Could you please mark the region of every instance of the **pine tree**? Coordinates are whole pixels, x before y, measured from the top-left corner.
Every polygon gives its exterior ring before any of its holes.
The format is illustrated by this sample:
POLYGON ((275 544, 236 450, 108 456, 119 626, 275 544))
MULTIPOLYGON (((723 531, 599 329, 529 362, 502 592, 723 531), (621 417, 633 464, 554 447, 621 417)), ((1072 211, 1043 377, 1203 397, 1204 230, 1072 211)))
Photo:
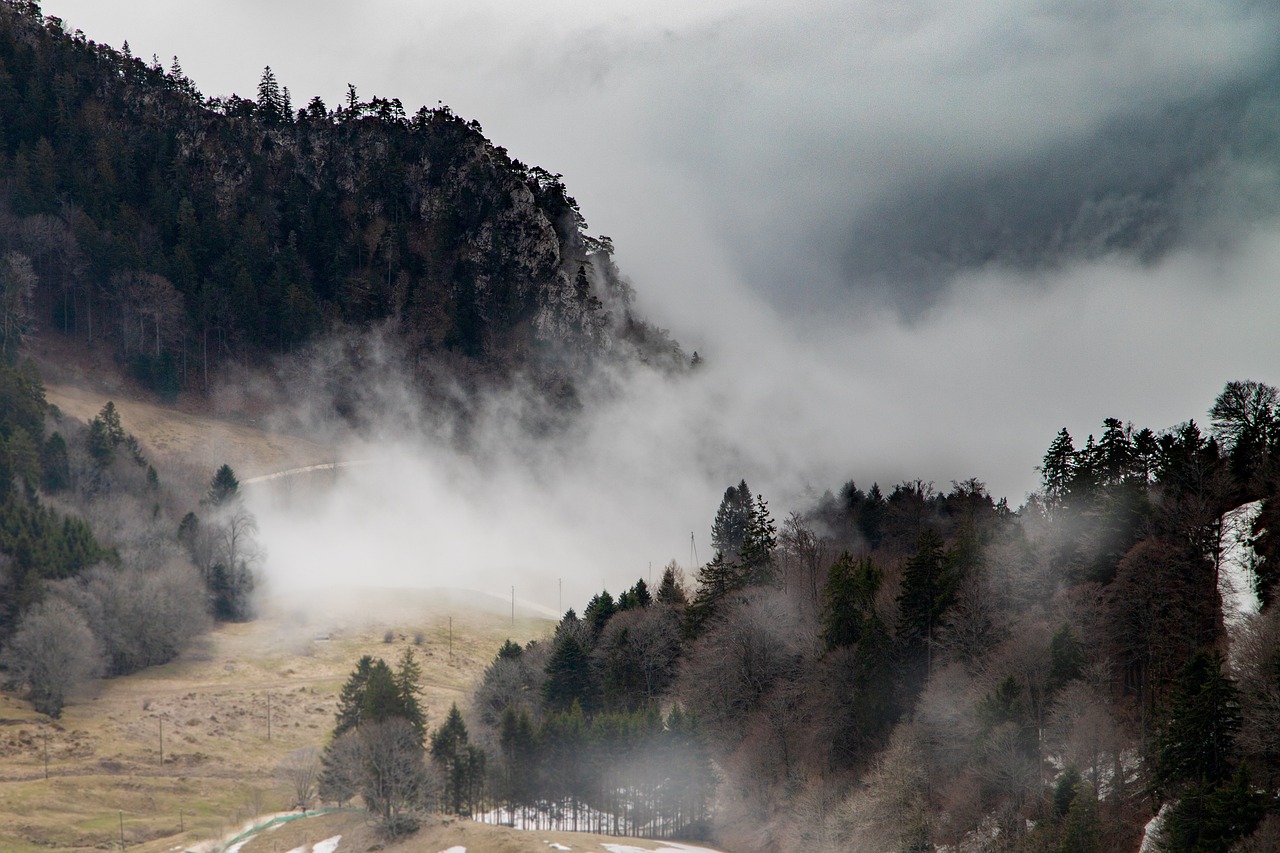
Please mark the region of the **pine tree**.
POLYGON ((726 490, 713 524, 711 540, 713 546, 728 562, 736 561, 746 541, 752 518, 752 499, 750 489, 743 479, 737 487, 730 487, 726 490))
POLYGON ((1052 692, 1059 689, 1082 675, 1086 661, 1083 647, 1076 638, 1069 623, 1064 623, 1062 627, 1055 633, 1050 643, 1050 667, 1047 682, 1048 689, 1052 692))
POLYGON ((1084 784, 1075 784, 1074 794, 1066 811, 1065 828, 1060 849, 1061 853, 1098 853, 1102 848, 1101 824, 1099 819, 1097 797, 1091 786, 1084 784))
POLYGON ((400 690, 392 670, 381 658, 372 661, 364 688, 360 711, 360 720, 362 724, 373 721, 378 721, 397 716, 404 717, 404 707, 400 690))
POLYGON ((583 620, 590 626, 593 636, 598 637, 611 617, 618 611, 613 598, 609 592, 606 590, 592 597, 584 611, 583 620))
POLYGON ((674 562, 665 567, 657 594, 657 599, 660 604, 679 608, 683 608, 687 603, 684 591, 679 584, 676 577, 676 568, 674 562))
POLYGON ((1040 470, 1042 474, 1042 486, 1046 507, 1057 508, 1068 497, 1070 485, 1075 475, 1075 451, 1070 434, 1064 426, 1051 444, 1043 459, 1040 470))
POLYGON ((216 507, 223 506, 239 498, 239 482, 230 466, 224 463, 216 472, 210 483, 205 499, 206 504, 216 507))
POLYGON ((278 123, 283 116, 284 109, 283 102, 278 82, 270 66, 266 66, 260 79, 258 86, 257 106, 260 113, 268 124, 278 123))
POLYGON ((444 724, 431 735, 430 756, 444 774, 445 800, 451 812, 455 814, 463 814, 463 803, 468 800, 475 760, 468 742, 469 738, 467 729, 456 703, 454 702, 444 724))
POLYGON ((1176 790, 1180 785, 1214 783, 1227 779, 1234 766, 1236 738, 1242 723, 1239 694, 1234 682, 1224 670, 1224 662, 1217 652, 1201 650, 1195 653, 1182 670, 1168 700, 1163 721, 1157 733, 1154 782, 1159 790, 1176 790))
POLYGON ((543 695, 548 707, 554 710, 567 710, 577 701, 586 709, 594 709, 596 705, 596 692, 588 654, 577 637, 567 635, 558 641, 546 666, 546 679, 543 685, 543 695))
POLYGON ((829 569, 827 584, 823 592, 823 637, 828 650, 857 644, 874 632, 879 618, 875 608, 875 597, 881 581, 881 574, 869 557, 858 559, 845 550, 829 569))
POLYGON ((776 525, 770 515, 767 504, 762 495, 757 495, 754 506, 752 506, 745 537, 740 554, 740 562, 742 566, 742 585, 747 586, 768 585, 774 583, 773 553, 777 546, 776 525))
POLYGON ((356 667, 342 688, 339 697, 339 705, 336 717, 336 724, 332 735, 335 740, 344 733, 355 728, 361 721, 365 690, 373 663, 373 657, 364 654, 358 661, 356 667))
POLYGON ((401 709, 400 714, 411 724, 418 735, 421 742, 426 739, 426 717, 418 699, 420 691, 421 669, 411 648, 405 648, 398 663, 395 678, 401 709))

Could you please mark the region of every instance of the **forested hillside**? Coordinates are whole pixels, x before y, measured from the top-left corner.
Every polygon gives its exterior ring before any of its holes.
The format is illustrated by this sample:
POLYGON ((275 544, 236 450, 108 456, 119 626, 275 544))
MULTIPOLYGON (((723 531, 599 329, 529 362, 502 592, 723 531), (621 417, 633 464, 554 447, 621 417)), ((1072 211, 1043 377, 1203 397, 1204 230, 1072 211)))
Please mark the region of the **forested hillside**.
POLYGON ((676 344, 632 313, 630 288, 609 260, 610 242, 585 235, 586 223, 557 175, 520 163, 445 105, 408 114, 400 102, 361 97, 353 85, 344 103, 329 107, 316 98, 299 105, 267 68, 254 99, 203 96, 174 59, 167 68, 89 39, 26 1, 0 3, 0 248, 30 261, 35 310, 22 315, 8 298, 4 327, 36 323, 89 342, 106 342, 138 378, 166 397, 185 389, 207 391, 219 365, 296 351, 329 330, 386 326, 418 367, 447 365, 462 375, 508 376, 523 370, 557 393, 571 368, 611 354, 672 365, 684 363, 676 344))
POLYGON ((852 482, 778 524, 764 499, 742 482, 726 491, 711 531, 716 553, 686 589, 678 565, 669 565, 655 595, 642 580, 616 598, 602 591, 579 617, 571 610, 549 641, 501 649, 472 700, 473 735, 489 749, 487 804, 552 815, 605 814, 633 832, 708 834, 732 850, 993 850, 1089 853, 1136 851, 1146 823, 1165 805, 1161 851, 1273 851, 1280 837, 1276 800, 1280 763, 1280 619, 1275 608, 1277 550, 1273 523, 1280 501, 1280 398, 1273 386, 1232 381, 1213 405, 1207 431, 1192 421, 1158 432, 1110 418, 1080 446, 1064 429, 1051 443, 1041 464, 1042 488, 1017 511, 992 498, 978 479, 953 484, 945 493, 920 480, 863 490, 852 482), (1223 594, 1233 576, 1242 576, 1262 603, 1259 613, 1225 611, 1223 594), (1249 556, 1243 571, 1223 561, 1240 552, 1249 556), (671 754, 664 738, 694 738, 671 754))

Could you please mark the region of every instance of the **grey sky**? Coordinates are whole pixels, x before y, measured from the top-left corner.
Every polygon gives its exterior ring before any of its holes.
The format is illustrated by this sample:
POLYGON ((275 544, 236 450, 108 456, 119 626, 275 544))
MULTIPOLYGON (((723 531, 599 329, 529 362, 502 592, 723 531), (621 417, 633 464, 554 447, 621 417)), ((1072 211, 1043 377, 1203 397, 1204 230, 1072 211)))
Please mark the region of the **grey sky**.
MULTIPOLYGON (((507 2, 163 0, 49 0, 43 8, 94 38, 169 62, 174 53, 205 94, 252 93, 267 63, 300 106, 317 93, 332 107, 351 82, 366 96, 400 97, 408 110, 443 100, 523 161, 562 173, 595 232, 611 235, 646 313, 708 359, 708 369, 680 390, 637 387, 627 409, 605 414, 591 447, 607 458, 609 434, 662 458, 661 471, 700 470, 702 479, 671 486, 682 497, 648 521, 664 542, 693 527, 703 536, 723 486, 743 475, 783 510, 795 507, 805 489, 921 477, 939 484, 976 475, 1017 506, 1037 482, 1033 466, 1062 425, 1082 439, 1110 415, 1158 429, 1203 414, 1227 379, 1280 380, 1280 223, 1280 136, 1275 47, 1280 41, 1278 4, 1245 0, 1069 0, 764 2, 507 2), (682 445, 653 426, 697 438, 682 445)), ((678 544, 651 559, 679 556, 678 544)))

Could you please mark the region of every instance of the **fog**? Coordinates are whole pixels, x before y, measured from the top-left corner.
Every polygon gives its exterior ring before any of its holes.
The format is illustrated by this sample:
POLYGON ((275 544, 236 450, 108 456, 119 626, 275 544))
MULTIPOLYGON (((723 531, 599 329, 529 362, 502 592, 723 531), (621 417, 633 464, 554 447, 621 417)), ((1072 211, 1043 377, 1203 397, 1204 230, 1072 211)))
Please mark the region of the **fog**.
POLYGON ((205 94, 250 93, 268 63, 299 106, 317 94, 334 106, 352 82, 364 96, 400 97, 408 110, 445 101, 520 159, 560 173, 595 231, 614 238, 619 265, 636 286, 641 312, 706 359, 704 369, 677 383, 637 370, 616 394, 596 398, 568 437, 532 443, 510 433, 509 400, 494 402, 479 456, 462 457, 418 433, 390 432, 345 454, 371 463, 347 471, 327 502, 302 518, 261 510, 272 584, 318 583, 358 574, 368 582, 475 586, 556 606, 556 578, 565 578, 564 606, 578 606, 603 583, 614 591, 674 558, 687 565, 691 532, 705 561, 710 524, 725 486, 745 477, 780 516, 852 477, 863 487, 919 477, 939 485, 975 476, 1016 507, 1036 485, 1035 466, 1059 427, 1081 440, 1110 416, 1158 429, 1204 414, 1226 380, 1277 381, 1280 163, 1276 3, 1239 0, 1098 4, 1023 0, 978 4, 838 2, 601 5, 560 0, 532 5, 308 2, 56 2, 43 7, 94 38, 169 62, 174 53, 205 94))

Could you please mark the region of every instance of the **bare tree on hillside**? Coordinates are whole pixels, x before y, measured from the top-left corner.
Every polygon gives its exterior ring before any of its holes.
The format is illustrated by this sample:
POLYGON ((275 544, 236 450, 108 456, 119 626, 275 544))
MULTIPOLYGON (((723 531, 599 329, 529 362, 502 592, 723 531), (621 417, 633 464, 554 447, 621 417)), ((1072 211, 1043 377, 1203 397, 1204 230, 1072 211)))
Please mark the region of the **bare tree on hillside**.
POLYGON ((5 650, 4 661, 9 670, 9 681, 13 686, 26 688, 36 710, 55 718, 59 716, 69 693, 81 683, 96 674, 99 668, 98 643, 80 613, 68 603, 58 599, 49 599, 27 612, 5 650))
POLYGON ((289 752, 277 769, 277 774, 293 791, 295 805, 304 809, 317 792, 321 769, 320 750, 312 745, 289 752))

